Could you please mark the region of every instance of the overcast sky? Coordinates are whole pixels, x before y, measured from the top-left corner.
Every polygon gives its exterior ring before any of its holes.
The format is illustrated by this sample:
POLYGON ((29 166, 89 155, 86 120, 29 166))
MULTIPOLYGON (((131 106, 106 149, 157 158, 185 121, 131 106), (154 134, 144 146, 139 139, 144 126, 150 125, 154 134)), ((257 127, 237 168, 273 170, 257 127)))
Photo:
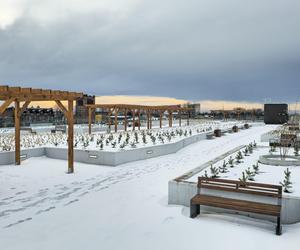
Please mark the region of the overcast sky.
POLYGON ((68 0, 0 0, 0 83, 5 84, 43 88, 73 90, 99 95, 133 95, 166 96, 190 100, 220 100, 258 102, 263 102, 265 98, 270 98, 274 101, 282 101, 295 102, 300 96, 300 0, 294 0, 170 0, 88 0, 82 1, 68 0))

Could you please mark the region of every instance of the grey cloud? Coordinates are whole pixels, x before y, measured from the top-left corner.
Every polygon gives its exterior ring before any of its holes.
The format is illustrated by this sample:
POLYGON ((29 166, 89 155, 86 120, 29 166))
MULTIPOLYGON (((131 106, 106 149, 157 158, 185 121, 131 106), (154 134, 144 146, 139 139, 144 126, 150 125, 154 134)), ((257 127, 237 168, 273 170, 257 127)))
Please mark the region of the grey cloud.
MULTIPOLYGON (((176 1, 172 0, 158 1, 142 1, 130 11, 128 15, 119 18, 109 12, 94 10, 82 13, 68 11, 65 17, 56 21, 41 23, 26 12, 12 25, 0 31, 0 82, 15 85, 50 88, 71 89, 99 95, 108 95, 121 94, 170 96, 179 98, 196 100, 205 99, 223 99, 241 101, 260 101, 269 96, 274 100, 294 102, 300 95, 299 87, 300 73, 300 35, 298 31, 300 2, 295 0, 280 1, 276 0, 256 1, 220 0, 176 1)), ((29 3, 26 9, 31 9, 29 3)))

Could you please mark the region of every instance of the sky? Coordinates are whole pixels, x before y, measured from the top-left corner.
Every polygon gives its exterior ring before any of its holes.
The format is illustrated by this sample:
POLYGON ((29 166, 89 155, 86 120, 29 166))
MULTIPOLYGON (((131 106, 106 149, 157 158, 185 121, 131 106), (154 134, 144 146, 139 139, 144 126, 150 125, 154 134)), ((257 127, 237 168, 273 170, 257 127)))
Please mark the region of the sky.
POLYGON ((152 102, 174 101, 179 103, 183 100, 198 101, 209 104, 223 106, 232 103, 243 105, 251 104, 255 105, 266 102, 297 102, 300 98, 300 34, 299 30, 300 16, 300 0, 226 0, 150 0, 88 0, 0 0, 0 85, 20 86, 78 91, 104 97, 120 96, 129 102, 146 99, 152 96, 152 102))

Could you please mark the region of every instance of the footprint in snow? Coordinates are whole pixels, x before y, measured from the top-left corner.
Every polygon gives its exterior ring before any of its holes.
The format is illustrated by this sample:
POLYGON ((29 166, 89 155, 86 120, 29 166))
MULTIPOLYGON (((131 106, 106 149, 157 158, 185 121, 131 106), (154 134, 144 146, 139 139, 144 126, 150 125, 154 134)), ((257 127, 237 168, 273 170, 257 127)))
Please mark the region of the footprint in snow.
POLYGON ((13 226, 17 225, 24 222, 32 220, 32 218, 30 217, 22 220, 20 220, 14 223, 8 225, 3 228, 9 228, 13 226))
POLYGON ((171 217, 167 217, 163 220, 163 224, 167 224, 174 220, 174 217, 170 216, 171 217))
POLYGON ((67 206, 71 204, 79 201, 78 199, 75 199, 70 201, 67 203, 63 205, 66 206, 67 206))

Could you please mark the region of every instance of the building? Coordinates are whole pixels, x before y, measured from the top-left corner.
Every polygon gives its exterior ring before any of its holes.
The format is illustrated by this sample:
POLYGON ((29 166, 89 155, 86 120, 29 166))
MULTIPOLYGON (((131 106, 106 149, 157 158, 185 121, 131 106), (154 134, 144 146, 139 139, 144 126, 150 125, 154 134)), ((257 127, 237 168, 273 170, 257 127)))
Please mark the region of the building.
MULTIPOLYGON (((30 107, 32 108, 28 108, 22 113, 21 118, 21 126, 26 127, 30 126, 33 124, 65 124, 66 122, 65 116, 61 110, 56 110, 52 108, 45 108, 35 107, 37 108, 30 107)), ((14 107, 9 107, 1 117, 0 115, 0 127, 14 127, 14 107)))
POLYGON ((186 108, 190 108, 191 110, 189 112, 190 118, 195 118, 201 114, 201 104, 199 103, 185 103, 187 104, 183 104, 182 107, 186 108))
POLYGON ((4 111, 3 115, 0 115, 0 127, 13 127, 14 125, 14 108, 12 107, 8 107, 10 108, 7 108, 5 112, 4 111))
POLYGON ((288 111, 288 104, 265 104, 264 107, 264 120, 265 124, 283 124, 287 122, 289 118, 288 111))
POLYGON ((264 116, 263 110, 261 109, 246 109, 238 107, 231 110, 211 110, 210 116, 211 116, 215 119, 225 119, 244 120, 262 120, 264 116))
MULTIPOLYGON (((86 94, 82 96, 84 97, 79 99, 76 102, 75 120, 77 124, 84 124, 88 123, 88 108, 84 105, 95 104, 95 96, 87 95, 86 94)), ((92 121, 94 124, 95 120, 95 116, 96 115, 92 114, 92 121)))

